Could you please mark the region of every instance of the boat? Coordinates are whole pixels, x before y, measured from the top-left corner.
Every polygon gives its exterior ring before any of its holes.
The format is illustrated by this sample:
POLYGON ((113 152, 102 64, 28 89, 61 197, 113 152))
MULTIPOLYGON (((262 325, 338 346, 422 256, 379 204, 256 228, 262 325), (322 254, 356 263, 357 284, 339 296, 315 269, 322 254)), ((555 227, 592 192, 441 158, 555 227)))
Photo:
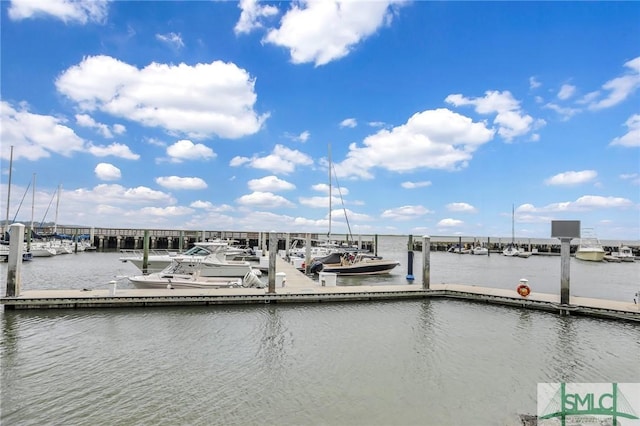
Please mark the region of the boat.
MULTIPOLYGON (((226 270, 210 274, 205 271, 202 275, 217 276, 234 276, 241 277, 251 268, 251 264, 247 261, 242 261, 228 260, 228 256, 237 256, 241 251, 232 250, 226 241, 217 240, 215 241, 196 242, 194 246, 185 252, 181 253, 168 251, 151 251, 147 258, 147 271, 157 272, 163 270, 176 260, 180 260, 183 263, 204 263, 217 270, 225 269, 226 270)), ((130 262, 142 271, 143 269, 143 252, 139 250, 120 250, 127 255, 119 257, 121 262, 130 262)))
POLYGON ((515 243, 515 212, 513 204, 512 206, 512 237, 511 241, 503 251, 503 255, 510 257, 519 257, 520 252, 517 247, 515 243))
POLYGON ((593 229, 587 228, 582 230, 582 236, 580 239, 578 247, 574 256, 579 260, 600 262, 604 260, 605 252, 593 229))
POLYGON ((211 277, 201 276, 198 270, 193 273, 174 273, 170 271, 164 271, 162 272, 128 277, 129 281, 137 288, 144 289, 209 289, 232 288, 263 288, 266 286, 253 271, 247 272, 242 278, 224 277, 211 277))
POLYGON ((401 263, 395 260, 386 260, 381 257, 363 253, 355 253, 346 251, 341 253, 335 252, 328 255, 322 258, 315 259, 311 265, 310 272, 315 273, 326 272, 335 273, 338 275, 350 276, 355 275, 376 275, 387 274, 401 263))
POLYGON ((471 253, 475 255, 488 255, 489 253, 488 247, 476 246, 472 248, 471 253))
MULTIPOLYGON (((309 270, 311 273, 330 272, 339 275, 374 275, 387 274, 393 269, 401 263, 395 260, 386 260, 379 256, 373 255, 361 251, 356 247, 351 247, 347 241, 347 246, 339 248, 331 247, 331 252, 326 256, 313 259, 309 270)), ((332 193, 332 165, 330 147, 328 160, 329 176, 329 230, 327 236, 327 241, 331 242, 332 205, 331 207, 332 193)), ((346 221, 350 236, 352 234, 346 212, 343 205, 346 221)))
MULTIPOLYGON (((10 249, 8 244, 0 244, 0 261, 4 262, 8 261, 10 249)), ((33 256, 31 252, 27 251, 23 251, 22 256, 22 260, 24 261, 28 261, 32 260, 33 256)))
POLYGON ((610 256, 611 257, 617 259, 621 262, 634 262, 635 260, 635 256, 631 248, 627 246, 623 246, 619 248, 618 252, 612 252, 610 256))
POLYGON ((472 249, 465 248, 461 246, 457 244, 452 246, 446 251, 450 253, 461 254, 468 254, 472 253, 472 249))

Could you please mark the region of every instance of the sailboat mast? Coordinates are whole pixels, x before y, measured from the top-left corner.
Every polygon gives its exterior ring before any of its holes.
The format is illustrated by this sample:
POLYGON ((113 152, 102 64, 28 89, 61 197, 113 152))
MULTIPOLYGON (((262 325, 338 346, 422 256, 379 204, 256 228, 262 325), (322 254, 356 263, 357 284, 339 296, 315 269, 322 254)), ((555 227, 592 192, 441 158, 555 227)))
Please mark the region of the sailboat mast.
POLYGON ((515 242, 515 213, 514 206, 512 203, 512 244, 516 243, 515 242))
POLYGON ((7 195, 6 212, 6 217, 5 222, 3 228, 3 232, 2 239, 4 239, 6 234, 5 233, 9 226, 10 199, 10 195, 12 180, 12 166, 13 150, 14 146, 12 145, 10 148, 9 172, 8 179, 7 195))
POLYGON ((31 241, 34 230, 34 220, 35 202, 36 180, 36 173, 33 173, 33 177, 32 182, 33 180, 32 197, 32 203, 31 222, 29 234, 29 236, 27 240, 27 249, 30 250, 31 245, 31 241))
POLYGON ((329 165, 328 169, 329 169, 328 175, 329 179, 329 219, 328 236, 328 240, 332 239, 331 238, 332 213, 332 175, 331 168, 332 170, 331 150, 331 146, 329 143, 328 148, 328 161, 329 165))
POLYGON ((61 188, 61 184, 59 184, 58 187, 57 194, 56 209, 55 218, 54 227, 53 231, 54 235, 57 234, 58 211, 59 207, 60 196, 61 188))

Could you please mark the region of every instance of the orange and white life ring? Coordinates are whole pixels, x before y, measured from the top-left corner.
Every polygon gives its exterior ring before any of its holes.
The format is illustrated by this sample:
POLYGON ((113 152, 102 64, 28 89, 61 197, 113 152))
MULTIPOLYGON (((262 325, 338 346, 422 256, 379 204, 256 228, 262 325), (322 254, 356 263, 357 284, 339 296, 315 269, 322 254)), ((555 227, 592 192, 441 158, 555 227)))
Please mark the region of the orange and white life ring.
POLYGON ((525 284, 521 284, 516 289, 518 294, 523 297, 527 297, 530 293, 531 291, 529 286, 525 284))

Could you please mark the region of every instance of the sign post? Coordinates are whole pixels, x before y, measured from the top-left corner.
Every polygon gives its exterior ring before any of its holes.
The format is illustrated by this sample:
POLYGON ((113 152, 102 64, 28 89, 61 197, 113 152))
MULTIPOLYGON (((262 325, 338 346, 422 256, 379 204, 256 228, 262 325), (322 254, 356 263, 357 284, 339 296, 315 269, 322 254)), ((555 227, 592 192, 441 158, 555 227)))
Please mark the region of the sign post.
POLYGON ((551 237, 560 239, 561 243, 561 272, 560 295, 560 301, 561 305, 569 305, 570 299, 570 243, 573 238, 580 238, 580 221, 551 221, 551 237))

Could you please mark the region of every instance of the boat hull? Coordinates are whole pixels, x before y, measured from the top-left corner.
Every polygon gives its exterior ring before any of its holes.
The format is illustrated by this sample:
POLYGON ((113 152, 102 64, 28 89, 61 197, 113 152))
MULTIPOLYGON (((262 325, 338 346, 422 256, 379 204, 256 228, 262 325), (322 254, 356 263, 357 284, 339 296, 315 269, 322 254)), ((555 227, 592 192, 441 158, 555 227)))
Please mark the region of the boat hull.
POLYGON ((390 273, 395 267, 399 265, 399 262, 393 261, 382 261, 380 262, 364 262, 361 264, 348 265, 332 264, 323 264, 322 272, 336 273, 338 275, 378 275, 390 273))
POLYGON ((232 279, 216 277, 206 277, 196 278, 192 275, 172 274, 148 274, 150 275, 135 276, 129 277, 129 281, 137 288, 144 289, 191 289, 195 288, 199 289, 212 288, 235 288, 242 287, 242 281, 240 278, 232 279))
POLYGON ((600 262, 604 260, 605 253, 603 249, 602 251, 596 250, 578 250, 575 255, 576 258, 581 260, 588 261, 600 262))

